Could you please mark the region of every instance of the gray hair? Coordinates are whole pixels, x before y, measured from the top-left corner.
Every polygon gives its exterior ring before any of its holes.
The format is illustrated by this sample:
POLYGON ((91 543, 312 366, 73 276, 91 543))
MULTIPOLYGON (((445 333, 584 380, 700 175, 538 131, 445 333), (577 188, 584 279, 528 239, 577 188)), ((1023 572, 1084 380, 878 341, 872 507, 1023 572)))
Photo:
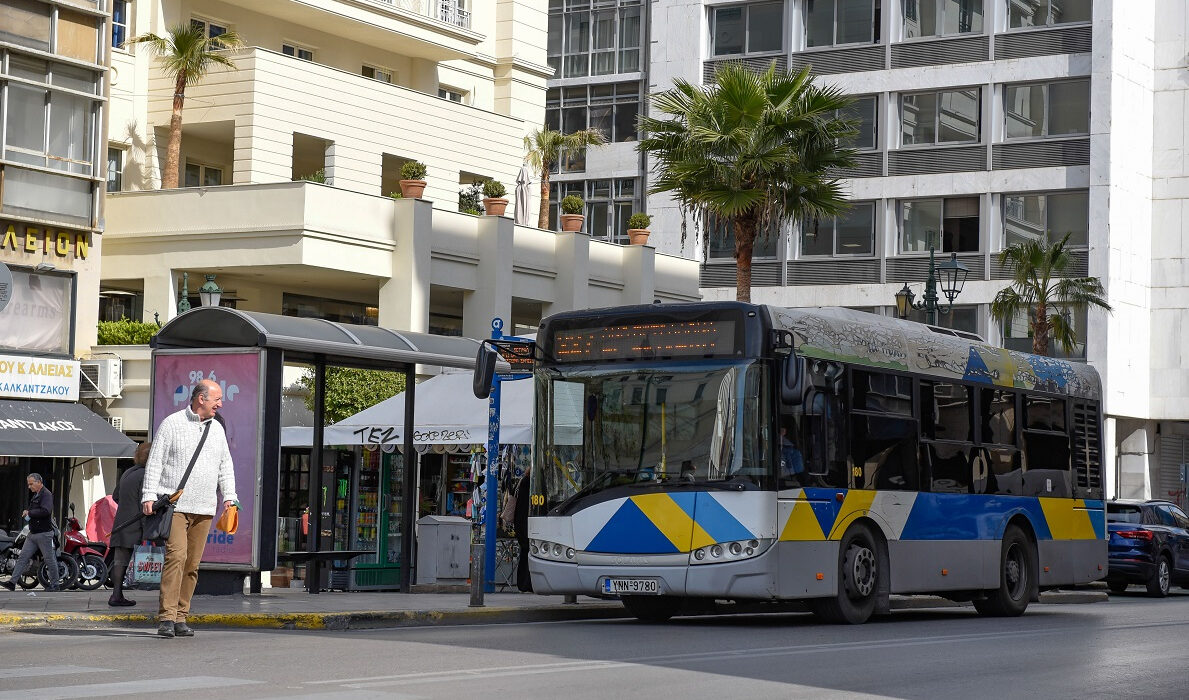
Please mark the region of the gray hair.
POLYGON ((28 474, 26 478, 30 478, 39 483, 44 483, 43 477, 38 473, 34 472, 28 474))

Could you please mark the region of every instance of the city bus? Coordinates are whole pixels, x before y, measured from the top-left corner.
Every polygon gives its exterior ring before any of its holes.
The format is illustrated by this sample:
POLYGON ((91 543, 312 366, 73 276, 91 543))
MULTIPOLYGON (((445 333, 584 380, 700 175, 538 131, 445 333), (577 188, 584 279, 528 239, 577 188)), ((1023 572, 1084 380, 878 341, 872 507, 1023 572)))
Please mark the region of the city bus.
POLYGON ((1019 616, 1043 590, 1095 581, 1106 575, 1107 551, 1101 458, 1101 385, 1096 371, 1087 364, 1031 355, 989 345, 972 334, 840 308, 792 309, 730 301, 620 307, 562 313, 543 320, 534 342, 486 341, 478 356, 474 392, 484 397, 499 356, 533 375, 535 399, 528 533, 530 578, 535 593, 618 597, 639 620, 661 621, 706 602, 798 601, 826 621, 855 624, 890 609, 891 594, 932 594, 972 604, 984 616, 1019 616))

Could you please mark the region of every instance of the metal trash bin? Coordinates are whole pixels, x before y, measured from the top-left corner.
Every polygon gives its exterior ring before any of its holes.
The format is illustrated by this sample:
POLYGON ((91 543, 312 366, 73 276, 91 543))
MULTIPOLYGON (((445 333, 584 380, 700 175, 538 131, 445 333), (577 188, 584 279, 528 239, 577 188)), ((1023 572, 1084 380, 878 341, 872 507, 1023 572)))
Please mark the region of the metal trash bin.
POLYGON ((464 584, 469 575, 470 537, 471 521, 463 517, 427 515, 417 520, 418 528, 416 566, 416 584, 464 584))

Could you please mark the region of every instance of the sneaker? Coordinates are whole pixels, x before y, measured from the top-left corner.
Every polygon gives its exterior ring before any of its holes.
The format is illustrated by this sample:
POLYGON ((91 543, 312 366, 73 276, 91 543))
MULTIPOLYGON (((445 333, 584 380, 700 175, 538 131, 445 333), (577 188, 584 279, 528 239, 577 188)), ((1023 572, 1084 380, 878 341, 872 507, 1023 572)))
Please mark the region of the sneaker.
POLYGON ((46 593, 47 592, 59 592, 62 590, 60 586, 51 586, 45 588, 46 593))
POLYGON ((168 638, 173 638, 175 635, 175 623, 171 621, 163 621, 159 623, 157 633, 160 636, 168 638))
POLYGON ((11 580, 3 582, 0 582, 0 586, 6 589, 11 592, 11 591, 15 591, 15 583, 11 580))
POLYGON ((174 624, 174 634, 178 637, 190 637, 194 636, 194 631, 184 622, 178 622, 174 624))

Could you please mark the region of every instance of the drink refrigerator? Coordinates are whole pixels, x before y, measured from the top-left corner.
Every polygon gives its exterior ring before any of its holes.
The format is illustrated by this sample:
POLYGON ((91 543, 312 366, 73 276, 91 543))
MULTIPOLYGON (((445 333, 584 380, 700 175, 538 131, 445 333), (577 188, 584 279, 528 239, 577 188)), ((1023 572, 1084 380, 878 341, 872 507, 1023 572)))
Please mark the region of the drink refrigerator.
POLYGON ((345 548, 353 550, 370 550, 372 554, 355 557, 349 566, 346 590, 394 590, 400 588, 401 522, 403 487, 403 459, 400 453, 357 448, 356 468, 353 477, 353 488, 349 490, 351 521, 349 532, 350 541, 345 548))

